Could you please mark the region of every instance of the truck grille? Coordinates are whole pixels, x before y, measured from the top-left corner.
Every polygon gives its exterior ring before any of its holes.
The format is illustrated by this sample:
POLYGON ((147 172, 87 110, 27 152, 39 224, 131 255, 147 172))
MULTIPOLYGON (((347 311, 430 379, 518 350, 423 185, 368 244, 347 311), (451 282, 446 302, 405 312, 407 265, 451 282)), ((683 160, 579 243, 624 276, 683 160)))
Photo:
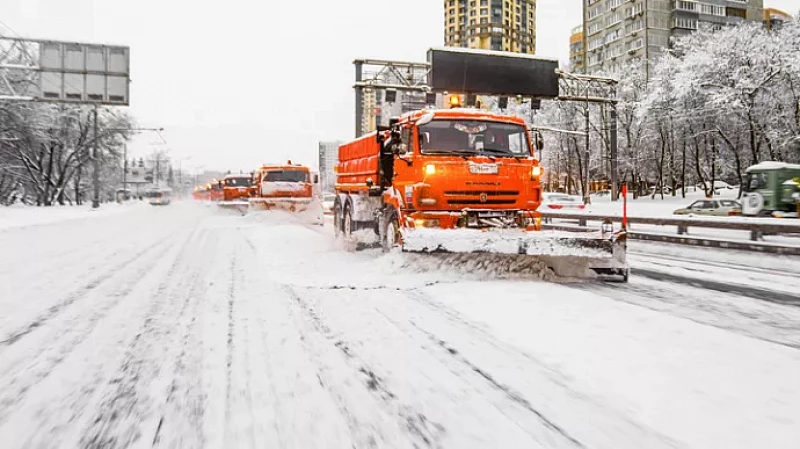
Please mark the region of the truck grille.
POLYGON ((448 199, 448 205, 510 205, 516 203, 520 191, 502 190, 489 191, 473 190, 461 190, 457 191, 444 191, 446 197, 462 197, 456 198, 448 199), (485 201, 481 201, 481 195, 485 195, 485 201))
POLYGON ((491 191, 469 190, 461 190, 459 191, 445 191, 445 196, 480 196, 481 194, 485 194, 490 197, 495 196, 515 196, 519 195, 519 191, 491 191))
POLYGON ((453 205, 509 205, 517 203, 515 199, 488 199, 484 202, 480 201, 480 199, 466 199, 464 200, 448 200, 448 204, 453 205))

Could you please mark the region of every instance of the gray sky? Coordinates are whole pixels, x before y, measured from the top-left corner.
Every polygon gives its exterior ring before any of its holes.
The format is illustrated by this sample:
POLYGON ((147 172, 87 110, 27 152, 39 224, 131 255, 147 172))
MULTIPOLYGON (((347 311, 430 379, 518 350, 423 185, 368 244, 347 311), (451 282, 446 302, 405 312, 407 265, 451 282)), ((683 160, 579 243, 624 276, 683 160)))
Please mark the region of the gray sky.
MULTIPOLYGON (((167 146, 175 158, 192 157, 183 167, 205 166, 210 169, 250 170, 262 162, 288 160, 316 165, 318 140, 352 139, 354 131, 353 59, 363 57, 424 61, 427 48, 443 44, 443 4, 441 0, 406 0, 402 2, 383 0, 294 0, 289 2, 165 0, 1 0, 0 20, 24 37, 130 45, 132 56, 131 112, 142 126, 164 127, 167 146)), ((569 31, 581 22, 580 0, 538 0, 537 37, 538 55, 567 59, 569 31)), ((134 156, 146 156, 158 140, 155 135, 142 135, 129 147, 134 156)), ((798 8, 797 0, 768 0, 765 4, 792 12, 798 8)), ((0 33, 10 32, 0 25, 0 33)))

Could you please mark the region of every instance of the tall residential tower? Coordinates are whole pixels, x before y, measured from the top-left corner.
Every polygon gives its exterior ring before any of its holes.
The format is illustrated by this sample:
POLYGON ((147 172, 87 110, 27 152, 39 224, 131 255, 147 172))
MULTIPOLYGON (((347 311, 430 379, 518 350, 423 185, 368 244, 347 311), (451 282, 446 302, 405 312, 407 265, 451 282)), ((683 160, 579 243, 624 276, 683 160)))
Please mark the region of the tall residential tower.
POLYGON ((536 0, 444 0, 445 45, 450 46, 534 54, 536 49, 536 0))
POLYGON ((585 63, 586 73, 614 73, 620 71, 628 61, 637 60, 654 62, 671 44, 671 39, 688 34, 704 25, 720 27, 745 21, 763 21, 763 0, 583 0, 585 63))

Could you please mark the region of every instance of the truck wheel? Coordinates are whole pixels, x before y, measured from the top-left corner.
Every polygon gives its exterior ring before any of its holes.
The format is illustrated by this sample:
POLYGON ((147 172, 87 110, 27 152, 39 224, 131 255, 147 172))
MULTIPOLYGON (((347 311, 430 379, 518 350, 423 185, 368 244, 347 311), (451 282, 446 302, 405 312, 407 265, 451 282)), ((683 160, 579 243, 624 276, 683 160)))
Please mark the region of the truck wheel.
POLYGON ((391 251, 395 246, 399 245, 400 239, 399 237, 400 231, 398 215, 396 211, 391 211, 383 221, 382 237, 381 241, 382 245, 382 249, 384 253, 391 251))
POLYGON ((333 217, 334 235, 335 239, 339 237, 342 231, 342 217, 340 205, 336 204, 333 209, 333 217))
POLYGON ((349 238, 351 235, 353 230, 353 226, 351 208, 349 205, 346 205, 344 210, 343 225, 343 233, 345 238, 349 238))

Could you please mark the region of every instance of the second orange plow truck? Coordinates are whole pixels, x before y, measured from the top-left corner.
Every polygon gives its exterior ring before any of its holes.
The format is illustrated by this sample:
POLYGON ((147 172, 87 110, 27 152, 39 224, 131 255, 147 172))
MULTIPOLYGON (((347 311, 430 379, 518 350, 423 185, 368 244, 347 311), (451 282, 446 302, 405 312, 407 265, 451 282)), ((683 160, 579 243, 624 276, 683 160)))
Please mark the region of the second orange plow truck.
MULTIPOLYGON (((396 247, 405 252, 438 255, 448 264, 488 267, 494 265, 501 271, 519 272, 544 271, 569 279, 603 279, 627 282, 629 269, 626 260, 626 233, 607 229, 584 233, 541 230, 541 215, 537 210, 541 202, 543 170, 535 156, 533 139, 524 119, 498 113, 461 107, 460 97, 447 99, 450 109, 426 109, 410 112, 391 120, 389 127, 372 132, 340 146, 333 220, 336 235, 353 241, 370 229, 385 251, 396 247)), ((452 65, 467 66, 474 73, 480 73, 476 64, 486 64, 490 67, 506 67, 503 58, 513 58, 512 54, 493 52, 466 52, 458 48, 449 56, 456 61, 464 55, 481 57, 444 67, 433 64, 432 72, 448 70, 457 78, 461 75, 452 65)), ((469 93, 468 76, 457 81, 469 93)), ((515 91, 503 90, 505 95, 514 95, 515 91)))
POLYGON ((319 175, 312 172, 309 167, 287 161, 287 164, 265 164, 257 170, 254 180, 255 184, 252 195, 249 199, 249 209, 259 211, 278 211, 286 213, 287 218, 307 224, 324 225, 323 209, 319 189, 319 175))

